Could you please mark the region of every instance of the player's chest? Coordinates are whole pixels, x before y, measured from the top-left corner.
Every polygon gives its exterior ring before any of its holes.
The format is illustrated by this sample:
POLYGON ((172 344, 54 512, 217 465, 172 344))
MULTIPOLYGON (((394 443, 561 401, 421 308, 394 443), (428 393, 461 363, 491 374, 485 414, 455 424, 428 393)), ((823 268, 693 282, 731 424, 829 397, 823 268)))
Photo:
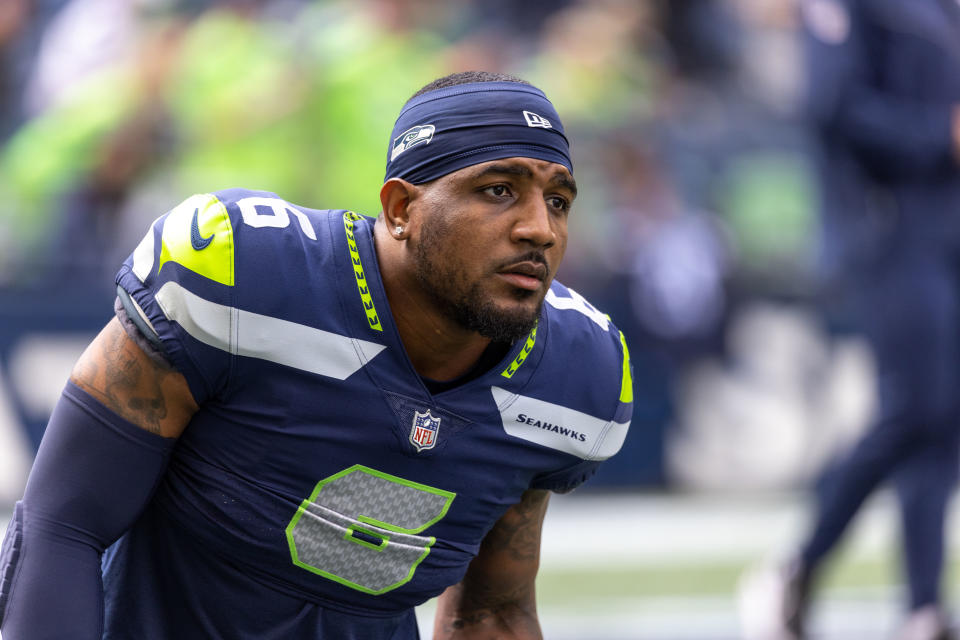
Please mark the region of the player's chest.
POLYGON ((294 494, 319 480, 357 464, 377 471, 450 490, 465 489, 492 474, 512 486, 521 487, 529 478, 557 464, 554 456, 507 433, 492 387, 477 383, 457 392, 434 397, 418 389, 416 383, 385 384, 372 376, 356 376, 343 382, 275 370, 272 375, 263 375, 211 411, 209 417, 200 416, 195 442, 211 463, 294 494))

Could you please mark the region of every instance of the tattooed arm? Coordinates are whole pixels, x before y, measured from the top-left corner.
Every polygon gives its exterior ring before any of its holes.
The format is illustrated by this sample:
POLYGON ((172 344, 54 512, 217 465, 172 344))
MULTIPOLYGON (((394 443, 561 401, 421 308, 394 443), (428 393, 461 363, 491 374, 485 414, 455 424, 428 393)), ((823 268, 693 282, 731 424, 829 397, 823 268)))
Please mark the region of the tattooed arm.
POLYGON ((523 496, 522 500, 507 511, 487 534, 478 553, 461 582, 447 589, 439 598, 434 633, 436 640, 462 640, 486 638, 529 640, 542 638, 536 611, 535 594, 535 579, 539 564, 540 541, 542 525, 548 503, 549 491, 529 490, 523 496))
POLYGON ((103 598, 101 584, 101 553, 135 523, 163 476, 174 443, 197 408, 183 376, 145 355, 114 318, 83 353, 51 416, 32 469, 22 501, 18 501, 0 552, 0 632, 11 639, 66 638, 73 640, 99 640, 103 634, 103 598))
POLYGON ((70 378, 73 383, 96 398, 108 408, 143 429, 167 437, 178 437, 198 407, 182 374, 155 359, 149 358, 126 333, 117 318, 113 318, 87 348, 76 365, 70 378))

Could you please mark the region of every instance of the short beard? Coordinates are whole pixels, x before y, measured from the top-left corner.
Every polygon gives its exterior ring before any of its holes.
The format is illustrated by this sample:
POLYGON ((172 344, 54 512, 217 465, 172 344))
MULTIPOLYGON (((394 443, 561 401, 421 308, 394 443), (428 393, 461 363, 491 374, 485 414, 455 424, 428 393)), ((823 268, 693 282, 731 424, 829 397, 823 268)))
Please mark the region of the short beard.
MULTIPOLYGON (((434 258, 443 252, 446 223, 435 221, 422 228, 421 238, 415 249, 416 261, 415 275, 420 285, 446 317, 452 320, 461 327, 496 342, 510 344, 529 334, 536 325, 542 308, 542 299, 531 313, 516 309, 505 310, 499 307, 485 295, 481 283, 468 284, 466 276, 461 269, 454 267, 442 268, 434 258)), ((537 294, 533 291, 517 289, 515 295, 517 301, 523 301, 537 294)))

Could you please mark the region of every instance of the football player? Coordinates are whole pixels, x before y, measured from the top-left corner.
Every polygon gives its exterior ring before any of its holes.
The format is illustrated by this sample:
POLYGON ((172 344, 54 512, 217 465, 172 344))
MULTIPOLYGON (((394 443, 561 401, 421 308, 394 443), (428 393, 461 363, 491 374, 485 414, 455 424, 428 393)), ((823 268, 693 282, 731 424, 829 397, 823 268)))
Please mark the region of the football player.
POLYGON ((118 273, 116 315, 82 355, 49 422, 22 501, 18 502, 0 556, 0 629, 9 640, 40 638, 410 639, 418 637, 414 607, 439 594, 436 638, 539 638, 534 590, 541 530, 550 491, 565 492, 578 486, 619 449, 627 433, 632 405, 631 367, 623 336, 605 315, 553 278, 566 249, 568 219, 577 190, 563 125, 543 92, 514 77, 469 71, 434 81, 406 102, 389 141, 381 214, 374 221, 345 210, 309 210, 269 193, 236 189, 192 196, 155 221, 118 273))

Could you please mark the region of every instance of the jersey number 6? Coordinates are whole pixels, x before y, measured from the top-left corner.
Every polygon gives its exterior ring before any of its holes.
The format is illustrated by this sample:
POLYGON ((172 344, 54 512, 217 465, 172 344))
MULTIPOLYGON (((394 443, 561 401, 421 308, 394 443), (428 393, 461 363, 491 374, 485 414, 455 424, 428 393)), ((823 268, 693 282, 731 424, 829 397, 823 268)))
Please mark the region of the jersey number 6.
POLYGON ((383 473, 361 465, 355 465, 319 481, 309 499, 303 501, 285 531, 293 564, 357 590, 374 595, 385 593, 408 582, 435 542, 434 537, 416 535, 444 517, 456 494, 383 473))

